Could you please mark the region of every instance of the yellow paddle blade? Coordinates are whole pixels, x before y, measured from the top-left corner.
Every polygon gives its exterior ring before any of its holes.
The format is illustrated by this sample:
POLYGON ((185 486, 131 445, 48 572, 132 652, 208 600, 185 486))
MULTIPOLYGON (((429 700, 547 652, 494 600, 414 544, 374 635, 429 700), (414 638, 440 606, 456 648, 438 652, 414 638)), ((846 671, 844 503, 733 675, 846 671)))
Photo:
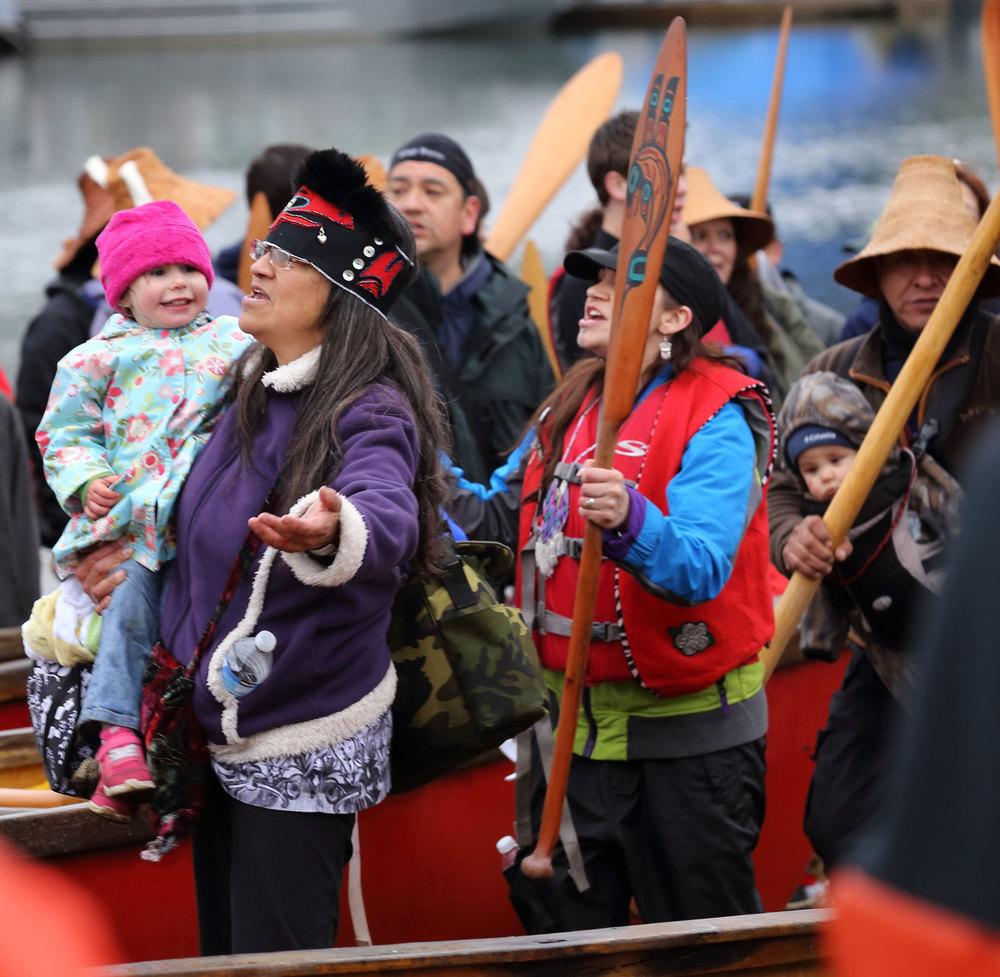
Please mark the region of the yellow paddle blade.
POLYGON ((531 318, 535 324, 554 373, 557 379, 561 377, 562 372, 554 346, 549 321, 548 298, 548 281, 539 251, 532 240, 528 240, 524 245, 521 270, 521 279, 530 289, 528 301, 531 318))
POLYGON ((591 60, 565 84, 549 107, 537 130, 516 178, 486 242, 486 249, 502 261, 506 261, 518 243, 556 192, 563 184, 586 154, 593 133, 608 117, 616 102, 622 78, 622 59, 616 52, 607 52, 591 60))
POLYGON ((258 192, 252 202, 247 230, 242 251, 239 257, 237 277, 237 283, 244 293, 249 293, 251 286, 251 275, 250 268, 253 262, 249 254, 250 244, 253 239, 264 239, 272 222, 272 217, 269 204, 266 196, 263 192, 258 192))
POLYGON ((994 137, 997 149, 998 165, 1000 165, 1000 0, 984 0, 981 16, 981 28, 985 81, 994 137))

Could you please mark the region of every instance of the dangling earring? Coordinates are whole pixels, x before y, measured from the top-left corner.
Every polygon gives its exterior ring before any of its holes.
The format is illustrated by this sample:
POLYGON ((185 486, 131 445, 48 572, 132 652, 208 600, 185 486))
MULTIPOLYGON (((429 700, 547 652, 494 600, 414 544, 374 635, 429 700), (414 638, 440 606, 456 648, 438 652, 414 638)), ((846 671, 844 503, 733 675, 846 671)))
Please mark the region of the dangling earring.
POLYGON ((672 354, 672 343, 668 338, 664 337, 659 344, 659 354, 661 359, 665 361, 670 359, 672 354))

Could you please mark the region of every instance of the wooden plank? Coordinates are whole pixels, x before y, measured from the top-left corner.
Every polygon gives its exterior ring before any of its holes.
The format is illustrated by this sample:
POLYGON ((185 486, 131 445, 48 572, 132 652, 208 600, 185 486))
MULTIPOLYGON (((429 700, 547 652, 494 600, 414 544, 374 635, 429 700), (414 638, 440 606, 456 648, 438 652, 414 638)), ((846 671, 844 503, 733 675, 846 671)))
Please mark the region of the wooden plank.
POLYGON ((140 808, 132 822, 122 825, 97 816, 88 809, 85 801, 70 806, 23 813, 0 815, 0 836, 31 856, 42 858, 81 853, 105 848, 129 845, 136 849, 136 859, 143 843, 154 837, 146 808, 140 808))
POLYGON ((31 660, 23 656, 18 660, 0 662, 0 703, 25 699, 25 684, 32 665, 31 660))
POLYGON ((18 659, 24 657, 24 651, 21 636, 21 631, 20 627, 13 627, 9 628, 0 628, 0 662, 8 661, 18 659))
POLYGON ((817 944, 818 928, 831 917, 827 910, 808 910, 604 929, 569 933, 470 941, 402 944, 334 950, 304 951, 148 962, 92 971, 105 977, 303 977, 404 972, 412 977, 601 977, 613 974, 628 977, 650 977, 654 975, 743 974, 767 977, 822 974, 817 944))

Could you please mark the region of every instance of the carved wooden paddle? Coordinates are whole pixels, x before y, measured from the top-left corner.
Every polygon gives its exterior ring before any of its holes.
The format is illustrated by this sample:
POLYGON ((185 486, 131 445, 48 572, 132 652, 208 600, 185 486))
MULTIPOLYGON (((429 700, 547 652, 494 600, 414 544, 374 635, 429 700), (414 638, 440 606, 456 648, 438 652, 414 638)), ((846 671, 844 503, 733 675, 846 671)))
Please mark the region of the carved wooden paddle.
POLYGON ((606 52, 592 60, 572 76, 550 105, 537 130, 512 187, 486 241, 485 249, 505 262, 524 235, 550 200, 586 154, 593 133, 608 117, 616 101, 622 78, 622 59, 616 52, 606 52))
MULTIPOLYGON (((678 16, 671 22, 655 64, 633 144, 616 279, 616 301, 613 313, 595 460, 597 467, 612 468, 619 428, 633 408, 651 311, 667 241, 674 196, 683 158, 686 98, 686 33, 684 20, 678 16)), ((538 841, 534 851, 521 862, 524 873, 536 879, 552 876, 551 856, 558 837, 583 687, 601 563, 601 529, 588 521, 581 555, 572 627, 556 739, 538 841)))

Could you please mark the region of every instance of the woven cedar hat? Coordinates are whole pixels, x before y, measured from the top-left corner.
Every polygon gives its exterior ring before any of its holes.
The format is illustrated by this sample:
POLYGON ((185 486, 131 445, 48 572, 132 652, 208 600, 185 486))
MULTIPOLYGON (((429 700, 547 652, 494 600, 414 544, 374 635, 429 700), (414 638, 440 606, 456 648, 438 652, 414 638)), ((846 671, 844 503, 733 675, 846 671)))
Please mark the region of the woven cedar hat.
POLYGON ((737 239, 742 251, 751 254, 766 246, 774 237, 774 225, 772 219, 766 214, 741 207, 718 191, 704 169, 687 165, 684 171, 688 188, 680 219, 688 227, 714 219, 727 218, 732 220, 737 239))
MULTIPOLYGON (((840 284, 873 298, 880 298, 881 292, 877 271, 877 257, 912 250, 931 250, 960 258, 970 243, 977 226, 964 204, 954 162, 941 156, 923 155, 908 158, 902 162, 888 202, 866 246, 834 271, 834 279, 840 284)), ((978 294, 983 298, 1000 294, 1000 262, 994 255, 986 271, 978 294)))
POLYGON ((233 191, 197 182, 181 176, 164 164, 149 147, 139 147, 120 156, 108 165, 107 188, 113 196, 116 211, 130 208, 153 200, 160 201, 168 200, 178 204, 202 231, 212 224, 236 198, 237 194, 233 191), (137 199, 132 181, 126 178, 130 168, 123 173, 122 167, 133 162, 149 194, 149 198, 137 199))
MULTIPOLYGON (((76 237, 64 239, 63 251, 53 262, 53 268, 60 271, 68 265, 87 241, 95 237, 103 228, 116 210, 113 195, 104 187, 94 180, 85 169, 78 177, 77 183, 84 201, 84 216, 76 237)), ((108 158, 104 161, 109 164, 112 160, 108 158)))

